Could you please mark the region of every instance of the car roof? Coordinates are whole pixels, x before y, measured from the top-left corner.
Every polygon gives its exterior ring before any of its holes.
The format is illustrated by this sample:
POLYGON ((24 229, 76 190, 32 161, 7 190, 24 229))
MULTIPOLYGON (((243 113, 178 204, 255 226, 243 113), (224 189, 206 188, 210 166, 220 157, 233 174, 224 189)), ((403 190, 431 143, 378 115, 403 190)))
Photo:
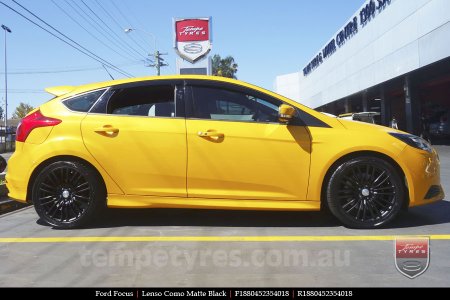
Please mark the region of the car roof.
POLYGON ((159 80, 187 80, 192 79, 212 81, 226 82, 240 85, 258 89, 263 90, 263 89, 257 86, 241 81, 234 79, 219 76, 199 75, 169 75, 165 76, 153 76, 130 78, 91 83, 77 86, 61 86, 49 87, 44 90, 57 97, 62 96, 69 96, 93 90, 104 88, 106 87, 138 82, 146 81, 159 80))

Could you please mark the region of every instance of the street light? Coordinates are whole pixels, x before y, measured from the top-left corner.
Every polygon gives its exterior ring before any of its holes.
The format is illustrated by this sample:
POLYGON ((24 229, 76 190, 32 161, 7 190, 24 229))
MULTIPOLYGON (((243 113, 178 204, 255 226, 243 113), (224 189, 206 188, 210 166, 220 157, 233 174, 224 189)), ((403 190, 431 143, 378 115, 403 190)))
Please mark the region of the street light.
POLYGON ((142 32, 148 35, 153 39, 154 49, 156 52, 157 48, 157 40, 154 34, 151 33, 147 31, 141 29, 131 28, 128 28, 124 29, 124 32, 127 33, 127 34, 132 32, 133 31, 137 31, 142 32))
POLYGON ((11 33, 12 32, 11 29, 6 26, 2 24, 1 27, 4 31, 5 32, 4 39, 4 52, 5 54, 4 59, 5 79, 5 119, 4 123, 5 129, 5 141, 6 143, 6 138, 7 118, 7 108, 8 104, 7 91, 7 33, 11 33))
POLYGON ((165 55, 167 55, 167 53, 160 53, 157 49, 157 40, 155 36, 151 33, 144 30, 133 28, 127 28, 123 31, 128 34, 132 32, 133 31, 139 31, 144 33, 152 37, 154 44, 154 49, 155 51, 153 55, 149 53, 149 56, 153 56, 155 60, 153 64, 148 65, 156 68, 157 74, 159 77, 161 73, 160 69, 164 66, 168 66, 168 64, 164 63, 164 59, 160 56, 165 55))

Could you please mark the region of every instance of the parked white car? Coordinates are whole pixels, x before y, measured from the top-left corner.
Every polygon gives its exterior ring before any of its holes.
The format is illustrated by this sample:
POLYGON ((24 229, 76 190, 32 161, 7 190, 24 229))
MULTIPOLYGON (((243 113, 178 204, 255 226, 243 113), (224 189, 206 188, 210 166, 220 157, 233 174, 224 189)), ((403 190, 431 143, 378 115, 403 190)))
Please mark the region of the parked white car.
POLYGON ((350 120, 358 121, 375 124, 378 123, 375 121, 376 117, 380 116, 380 113, 378 112, 358 112, 356 113, 349 113, 341 114, 340 113, 339 118, 350 120))

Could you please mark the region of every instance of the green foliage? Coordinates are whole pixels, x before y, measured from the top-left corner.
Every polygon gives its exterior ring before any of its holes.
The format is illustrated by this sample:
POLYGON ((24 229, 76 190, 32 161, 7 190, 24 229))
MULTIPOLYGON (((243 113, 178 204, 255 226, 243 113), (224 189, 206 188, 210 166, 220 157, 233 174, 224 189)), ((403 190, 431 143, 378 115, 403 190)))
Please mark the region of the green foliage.
POLYGON ((12 118, 15 119, 21 119, 25 117, 30 111, 34 109, 31 105, 21 102, 16 108, 13 114, 12 118))
POLYGON ((232 56, 228 56, 222 59, 219 54, 217 54, 213 56, 212 61, 212 74, 215 76, 219 76, 231 78, 237 79, 236 74, 238 70, 238 64, 237 64, 232 56))

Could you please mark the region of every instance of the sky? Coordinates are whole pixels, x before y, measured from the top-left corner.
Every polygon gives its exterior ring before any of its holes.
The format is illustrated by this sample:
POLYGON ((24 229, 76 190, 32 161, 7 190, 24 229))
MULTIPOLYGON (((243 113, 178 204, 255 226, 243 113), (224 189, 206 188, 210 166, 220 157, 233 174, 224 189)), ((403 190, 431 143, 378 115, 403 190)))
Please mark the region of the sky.
MULTIPOLYGON (((239 66, 237 74, 238 79, 272 90, 276 76, 300 71, 363 4, 365 0, 230 0, 224 1, 196 0, 14 0, 76 42, 105 60, 136 77, 156 75, 155 68, 146 67, 145 60, 156 49, 169 54, 164 57, 169 66, 161 69, 162 75, 176 74, 176 55, 173 46, 173 18, 212 17, 212 33, 213 43, 210 55, 233 56, 239 66), (138 30, 126 34, 123 29, 132 27, 138 30)), ((74 49, 15 13, 0 3, 0 23, 9 27, 13 31, 7 35, 8 95, 8 118, 21 101, 36 107, 52 97, 43 90, 47 87, 62 85, 77 85, 108 80, 109 76, 100 63, 74 49)), ((4 30, 0 30, 0 105, 4 108, 4 54, 4 30)), ((46 28, 47 27, 11 0, 0 0, 46 28)), ((108 70, 115 79, 124 78, 123 74, 108 70)))

